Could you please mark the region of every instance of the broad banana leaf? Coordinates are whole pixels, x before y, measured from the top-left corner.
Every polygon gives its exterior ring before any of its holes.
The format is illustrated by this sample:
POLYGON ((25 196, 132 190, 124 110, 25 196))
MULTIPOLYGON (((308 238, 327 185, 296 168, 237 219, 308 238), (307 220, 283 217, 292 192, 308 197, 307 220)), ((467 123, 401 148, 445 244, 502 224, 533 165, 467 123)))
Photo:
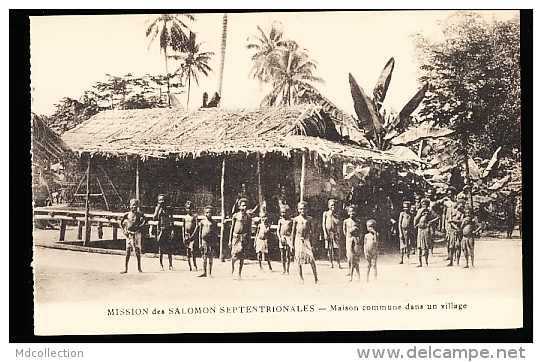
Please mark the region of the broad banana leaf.
POLYGON ((433 186, 438 188, 447 190, 449 187, 449 185, 445 183, 441 182, 432 182, 430 179, 428 182, 433 185, 433 186))
POLYGON ((361 127, 368 133, 372 133, 381 134, 383 130, 383 126, 381 122, 374 104, 371 99, 369 99, 350 72, 349 74, 349 80, 351 92, 354 103, 354 108, 361 127))
POLYGON ((354 118, 339 108, 332 102, 318 91, 315 87, 307 86, 299 91, 299 97, 308 99, 312 103, 320 105, 325 113, 329 115, 335 125, 336 130, 341 136, 346 137, 364 147, 370 146, 369 142, 365 137, 361 130, 357 126, 357 124, 354 118))
POLYGON ((419 162, 423 162, 422 161, 413 151, 408 148, 404 146, 394 146, 384 152, 386 153, 390 153, 402 159, 415 161, 419 162))
POLYGON ((502 147, 498 147, 498 148, 494 153, 488 164, 483 173, 482 177, 487 177, 492 169, 496 163, 498 159, 498 154, 502 147))
POLYGON ((400 112, 399 115, 392 124, 391 127, 395 128, 396 127, 402 128, 408 126, 408 122, 412 113, 416 110, 422 101, 428 89, 428 83, 425 83, 422 87, 415 95, 403 108, 400 112))
POLYGON ((473 195, 473 202, 476 202, 482 204, 496 200, 493 197, 480 195, 473 195))
POLYGON ((432 176, 443 173, 440 170, 440 169, 435 168, 431 168, 423 171, 424 175, 428 175, 432 176))
POLYGON ((391 140, 391 145, 405 145, 427 138, 437 138, 447 136, 455 131, 445 128, 438 128, 430 126, 428 123, 424 123, 419 126, 410 129, 398 136, 391 140))
POLYGON ((469 157, 468 159, 469 175, 471 179, 475 180, 479 180, 481 177, 481 173, 479 168, 472 158, 469 157))
POLYGON ((503 178, 496 181, 489 187, 487 188, 490 190, 497 190, 501 188, 505 183, 509 181, 510 176, 508 175, 503 178))
POLYGON ((390 83, 395 62, 393 56, 386 64, 377 82, 373 91, 373 98, 375 106, 377 111, 379 111, 384 101, 390 83))

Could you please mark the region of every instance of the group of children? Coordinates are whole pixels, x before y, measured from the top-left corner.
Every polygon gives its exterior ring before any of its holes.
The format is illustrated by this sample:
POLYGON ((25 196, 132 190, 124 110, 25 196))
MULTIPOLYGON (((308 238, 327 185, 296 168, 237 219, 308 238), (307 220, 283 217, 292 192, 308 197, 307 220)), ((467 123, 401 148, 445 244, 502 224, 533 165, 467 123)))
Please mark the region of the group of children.
MULTIPOLYGON (((219 234, 220 230, 216 221, 212 218, 214 209, 211 205, 204 208, 204 217, 199 223, 193 202, 189 201, 185 204, 186 214, 183 219, 183 242, 186 248, 188 262, 190 270, 197 269, 196 258, 194 247, 199 246, 203 261, 203 273, 201 277, 212 277, 213 258, 217 255, 219 244, 219 234)), ((126 238, 126 254, 125 269, 122 274, 127 273, 129 260, 132 252, 136 254, 139 273, 142 273, 141 264, 141 240, 147 221, 143 213, 139 211, 140 201, 133 198, 130 202, 130 211, 124 214, 119 221, 126 238)), ((173 270, 172 262, 174 247, 174 226, 172 209, 167 206, 165 195, 160 194, 158 198, 158 204, 155 209, 153 220, 157 222, 156 229, 156 240, 158 245, 161 270, 164 270, 163 261, 163 255, 167 253, 169 264, 169 270, 173 270)))
MULTIPOLYGON (((401 257, 400 265, 404 263, 404 255, 408 258, 414 248, 417 248, 419 261, 418 267, 422 267, 422 256, 427 267, 429 253, 433 248, 435 237, 435 225, 441 217, 431 209, 431 200, 426 198, 421 200, 419 209, 408 201, 403 202, 403 210, 399 216, 398 226, 401 257)), ((469 259, 473 268, 474 266, 474 236, 481 230, 481 226, 475 222, 471 209, 466 207, 464 201, 457 201, 450 194, 447 198, 437 201, 445 205, 445 227, 449 266, 453 266, 454 259, 458 266, 462 250, 466 260, 465 268, 469 268, 469 259)))
MULTIPOLYGON (((348 218, 341 222, 336 210, 337 201, 331 198, 328 202, 328 210, 322 214, 322 229, 324 242, 332 269, 336 260, 340 269, 340 241, 344 234, 350 281, 356 272, 359 282, 360 278, 359 264, 363 255, 367 262, 367 282, 372 268, 376 279, 379 248, 379 235, 375 219, 369 219, 365 224, 367 232, 363 234, 363 224, 358 215, 358 209, 356 205, 347 206, 348 218)), ((298 215, 292 219, 288 205, 282 205, 276 233, 284 274, 290 274, 290 265, 293 260, 297 263, 300 280, 304 282, 302 266, 307 263, 311 265, 315 282, 319 283, 313 250, 313 246, 319 235, 314 219, 307 215, 307 203, 303 201, 298 204, 298 215)), ((404 255, 408 258, 415 247, 418 251, 419 267, 423 267, 422 258, 427 266, 429 253, 433 249, 435 233, 434 225, 440 218, 431 208, 431 201, 426 198, 419 201, 419 207, 408 201, 403 202, 403 211, 399 214, 398 228, 401 257, 400 265, 404 263, 404 255)), ((199 247, 203 261, 203 277, 212 276, 213 259, 218 254, 220 229, 213 217, 213 206, 204 207, 204 217, 199 223, 193 202, 189 201, 185 204, 186 214, 183 218, 183 241, 190 270, 197 269, 195 247, 199 247)), ((474 268, 474 236, 480 229, 474 221, 471 210, 464 207, 463 203, 449 198, 441 201, 446 205, 446 235, 449 265, 453 265, 454 260, 458 262, 463 250, 469 268, 469 257, 474 268)), ((242 269, 249 250, 252 228, 252 218, 247 209, 247 198, 239 198, 237 202, 237 212, 233 214, 228 245, 231 251, 231 274, 235 274, 235 266, 238 261, 237 279, 242 280, 242 269)), ((141 238, 147 222, 144 215, 139 210, 139 201, 133 198, 130 202, 130 211, 123 215, 120 222, 123 231, 126 236, 126 260, 124 273, 128 272, 128 264, 132 251, 136 256, 139 270, 141 274, 141 238)), ((156 237, 159 249, 160 265, 163 271, 163 255, 168 254, 169 270, 173 270, 172 262, 174 227, 172 210, 166 204, 165 195, 159 195, 153 218, 157 222, 156 237)), ((272 272, 271 262, 267 257, 272 226, 265 211, 260 214, 260 222, 257 228, 253 246, 256 252, 260 269, 263 270, 262 262, 267 261, 268 267, 272 272)))

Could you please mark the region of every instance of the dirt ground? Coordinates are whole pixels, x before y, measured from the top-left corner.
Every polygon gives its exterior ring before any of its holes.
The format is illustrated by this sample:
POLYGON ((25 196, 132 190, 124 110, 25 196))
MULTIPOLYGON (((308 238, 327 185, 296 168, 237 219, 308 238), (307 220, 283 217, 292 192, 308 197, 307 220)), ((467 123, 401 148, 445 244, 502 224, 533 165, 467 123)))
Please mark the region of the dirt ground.
MULTIPOLYGON (((142 258, 143 274, 138 274, 136 260, 132 256, 128 274, 121 275, 125 258, 120 255, 108 255, 35 247, 33 267, 35 272, 35 303, 105 300, 112 301, 135 300, 149 301, 156 300, 158 290, 160 300, 240 300, 244 301, 273 300, 288 300, 297 301, 302 298, 330 295, 337 299, 356 299, 370 293, 382 297, 405 296, 438 296, 442 294, 452 293, 456 296, 467 295, 502 296, 521 294, 522 260, 521 239, 483 238, 476 240, 476 251, 475 268, 464 269, 465 259, 461 260, 460 266, 446 267, 444 246, 438 244, 429 260, 429 267, 416 268, 418 258, 414 255, 403 265, 398 264, 400 257, 398 253, 381 255, 378 261, 378 281, 371 272, 369 283, 365 282, 366 261, 361 262, 361 282, 350 282, 343 261, 343 269, 330 268, 329 263, 321 260, 316 263, 320 284, 314 285, 310 265, 303 265, 305 285, 300 286, 296 263, 292 264, 289 275, 282 275, 282 264, 272 261, 273 273, 265 268, 262 272, 254 260, 247 261, 243 270, 243 281, 238 281, 230 276, 231 263, 215 260, 213 266, 213 278, 200 278, 201 270, 190 272, 186 261, 174 260, 174 271, 160 271, 158 258, 142 258)), ((202 259, 197 259, 198 266, 202 268, 202 259)))

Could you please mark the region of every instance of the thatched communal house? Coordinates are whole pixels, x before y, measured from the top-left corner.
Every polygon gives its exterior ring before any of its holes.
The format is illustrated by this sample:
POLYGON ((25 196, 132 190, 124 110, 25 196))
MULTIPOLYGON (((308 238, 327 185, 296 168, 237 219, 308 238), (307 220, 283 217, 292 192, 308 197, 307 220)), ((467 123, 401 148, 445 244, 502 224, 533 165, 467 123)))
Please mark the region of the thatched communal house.
POLYGON ((307 199, 334 196, 321 194, 324 190, 333 193, 341 183, 343 162, 364 163, 399 163, 405 161, 393 155, 360 147, 350 140, 362 137, 352 120, 344 117, 340 120, 323 111, 319 106, 302 105, 282 108, 231 109, 207 108, 189 111, 176 109, 115 110, 100 113, 63 135, 64 141, 85 160, 90 156, 90 163, 106 170, 122 198, 139 197, 145 207, 154 205, 158 193, 167 193, 173 206, 182 206, 186 200, 192 200, 200 208, 210 203, 218 207, 223 200, 227 212, 234 201, 241 183, 246 183, 258 202, 278 193, 279 184, 286 185, 293 197, 307 199), (333 188, 328 184, 331 178, 333 188))

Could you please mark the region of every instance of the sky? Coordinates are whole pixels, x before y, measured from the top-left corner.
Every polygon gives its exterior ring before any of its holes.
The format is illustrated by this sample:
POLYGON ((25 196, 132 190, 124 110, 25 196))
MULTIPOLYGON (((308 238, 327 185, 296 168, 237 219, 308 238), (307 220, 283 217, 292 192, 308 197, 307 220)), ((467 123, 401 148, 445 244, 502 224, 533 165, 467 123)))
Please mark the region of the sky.
MULTIPOLYGON (((437 10, 423 11, 400 11, 232 13, 228 14, 228 29, 221 108, 256 108, 270 88, 249 78, 251 51, 246 48, 248 37, 258 34, 257 25, 266 31, 274 20, 283 22, 285 39, 295 40, 319 64, 313 74, 324 79, 326 84, 316 84, 317 88, 340 108, 351 114, 355 114, 349 88, 348 73, 352 73, 361 87, 370 94, 383 67, 391 57, 395 57, 395 67, 384 108, 399 111, 421 86, 417 80, 419 76, 411 35, 418 32, 430 37, 438 36, 438 21, 443 20, 454 12, 437 10)), ((106 74, 121 76, 130 73, 134 76, 165 74, 165 62, 157 41, 150 43, 144 32, 156 15, 131 15, 49 16, 31 17, 31 54, 32 112, 49 116, 56 110, 55 105, 64 97, 78 98, 99 81, 106 81, 106 74)), ((199 51, 215 52, 210 65, 214 71, 207 77, 202 77, 199 86, 192 84, 189 109, 200 107, 203 91, 210 95, 218 90, 220 53, 223 13, 207 14, 195 14, 196 21, 188 22, 190 29, 196 33, 198 42, 204 42, 199 51)), ((508 19, 515 15, 514 11, 482 11, 484 16, 490 17, 494 14, 501 19, 508 19)), ((186 93, 177 96, 186 107, 186 93)), ((176 68, 170 60, 170 71, 176 68)))

